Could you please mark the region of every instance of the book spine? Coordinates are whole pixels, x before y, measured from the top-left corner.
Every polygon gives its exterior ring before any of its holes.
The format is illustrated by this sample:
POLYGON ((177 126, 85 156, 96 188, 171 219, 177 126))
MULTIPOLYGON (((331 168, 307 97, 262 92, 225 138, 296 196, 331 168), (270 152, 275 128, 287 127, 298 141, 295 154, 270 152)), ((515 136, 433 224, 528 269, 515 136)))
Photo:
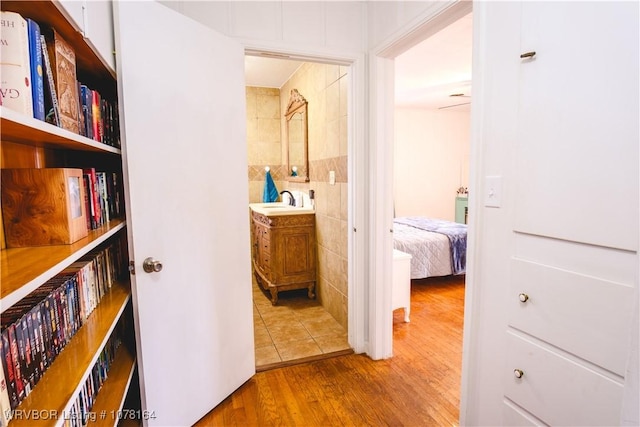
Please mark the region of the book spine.
POLYGON ((100 108, 101 101, 101 97, 99 93, 94 90, 92 94, 92 111, 93 133, 93 139, 102 143, 103 139, 103 128, 101 114, 101 106, 100 108))
POLYGON ((102 220, 101 215, 99 194, 97 185, 98 185, 96 172, 94 168, 83 168, 83 174, 87 174, 88 176, 90 187, 90 202, 92 206, 93 221, 92 226, 96 226, 93 228, 99 228, 102 224, 102 220))
POLYGON ((16 333, 16 324, 14 323, 8 327, 9 343, 11 351, 11 356, 14 367, 14 371, 16 386, 17 401, 20 402, 25 396, 25 390, 23 377, 22 370, 22 366, 20 362, 20 355, 16 333))
POLYGON ((2 332, 2 360, 4 377, 6 384, 10 409, 12 409, 16 407, 18 403, 18 396, 16 390, 16 386, 14 366, 11 351, 8 328, 5 328, 2 332))
POLYGON ((84 119, 84 124, 85 134, 88 138, 93 139, 93 132, 92 109, 92 101, 93 97, 92 92, 86 85, 81 85, 80 95, 82 108, 82 112, 84 119))
POLYGON ((58 102, 57 91, 56 91, 54 78, 48 51, 45 47, 46 45, 46 41, 45 36, 41 34, 41 44, 42 48, 43 62, 45 70, 47 77, 48 87, 52 105, 53 115, 53 121, 55 125, 59 127, 61 125, 60 118, 60 112, 58 102))
POLYGON ((39 120, 45 121, 44 79, 43 77, 42 52, 42 47, 40 34, 40 28, 37 22, 27 18, 27 24, 29 32, 29 48, 31 68, 31 75, 33 107, 33 117, 39 120))
POLYGON ((0 36, 1 40, 0 47, 0 77, 0 104, 30 117, 34 115, 31 85, 31 71, 27 22, 19 13, 3 11, 0 14, 0 36))
POLYGON ((9 390, 5 375, 2 369, 0 369, 0 426, 7 426, 10 420, 11 410, 11 405, 9 395, 9 390))

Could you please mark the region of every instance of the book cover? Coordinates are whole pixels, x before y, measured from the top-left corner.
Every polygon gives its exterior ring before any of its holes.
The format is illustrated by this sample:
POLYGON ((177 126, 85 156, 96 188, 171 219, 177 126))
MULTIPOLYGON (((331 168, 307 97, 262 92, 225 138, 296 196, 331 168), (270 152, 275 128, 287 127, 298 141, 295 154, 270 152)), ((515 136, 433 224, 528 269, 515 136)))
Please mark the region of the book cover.
POLYGON ((51 64, 51 69, 53 74, 58 101, 61 127, 79 135, 78 100, 76 70, 76 58, 75 53, 71 46, 53 29, 50 37, 47 41, 47 47, 51 64))
POLYGON ((27 21, 18 13, 6 11, 0 11, 0 18, 0 105, 32 117, 34 113, 31 86, 31 71, 29 49, 27 21))
POLYGON ((28 36, 29 44, 31 84, 33 107, 33 117, 39 120, 45 121, 44 77, 42 59, 43 61, 39 24, 31 19, 27 18, 28 36))
POLYGON ((46 47, 46 41, 45 36, 41 33, 42 61, 46 78, 45 105, 45 121, 59 127, 61 126, 58 99, 50 60, 48 50, 46 47))

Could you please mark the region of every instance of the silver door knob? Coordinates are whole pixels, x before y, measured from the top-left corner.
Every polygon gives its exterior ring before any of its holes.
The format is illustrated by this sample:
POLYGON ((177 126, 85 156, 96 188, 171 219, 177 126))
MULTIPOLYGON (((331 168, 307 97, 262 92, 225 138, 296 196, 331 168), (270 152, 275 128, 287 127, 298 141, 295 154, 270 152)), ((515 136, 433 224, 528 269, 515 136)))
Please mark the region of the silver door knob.
POLYGON ((528 301, 529 297, 526 293, 521 293, 520 292, 519 297, 520 302, 524 303, 528 301))
POLYGON ((524 372, 523 371, 519 369, 515 369, 514 372, 514 376, 517 378, 522 378, 524 376, 524 372))
POLYGON ((148 273, 159 272, 162 270, 163 266, 161 262, 151 257, 147 257, 143 262, 143 267, 144 271, 148 273))

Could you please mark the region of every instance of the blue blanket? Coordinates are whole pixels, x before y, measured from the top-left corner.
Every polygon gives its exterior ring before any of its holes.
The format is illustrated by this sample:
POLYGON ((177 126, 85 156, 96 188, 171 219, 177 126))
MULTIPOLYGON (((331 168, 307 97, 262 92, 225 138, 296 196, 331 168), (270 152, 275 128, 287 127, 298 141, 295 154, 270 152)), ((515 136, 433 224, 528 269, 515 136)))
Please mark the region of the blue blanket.
POLYGON ((458 274, 465 273, 466 267, 467 225, 443 220, 433 219, 422 217, 402 217, 394 219, 394 222, 414 227, 422 230, 444 234, 450 240, 452 268, 454 274, 458 274))

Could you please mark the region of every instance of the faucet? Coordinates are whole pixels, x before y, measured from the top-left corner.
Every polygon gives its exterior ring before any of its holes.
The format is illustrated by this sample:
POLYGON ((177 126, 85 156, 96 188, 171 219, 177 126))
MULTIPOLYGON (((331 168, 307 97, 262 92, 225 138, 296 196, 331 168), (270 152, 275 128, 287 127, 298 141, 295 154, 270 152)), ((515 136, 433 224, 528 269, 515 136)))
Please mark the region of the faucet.
POLYGON ((280 195, 283 195, 284 193, 288 193, 290 197, 289 198, 289 205, 291 206, 295 206, 295 200, 293 195, 290 191, 286 190, 284 190, 280 192, 280 195))

